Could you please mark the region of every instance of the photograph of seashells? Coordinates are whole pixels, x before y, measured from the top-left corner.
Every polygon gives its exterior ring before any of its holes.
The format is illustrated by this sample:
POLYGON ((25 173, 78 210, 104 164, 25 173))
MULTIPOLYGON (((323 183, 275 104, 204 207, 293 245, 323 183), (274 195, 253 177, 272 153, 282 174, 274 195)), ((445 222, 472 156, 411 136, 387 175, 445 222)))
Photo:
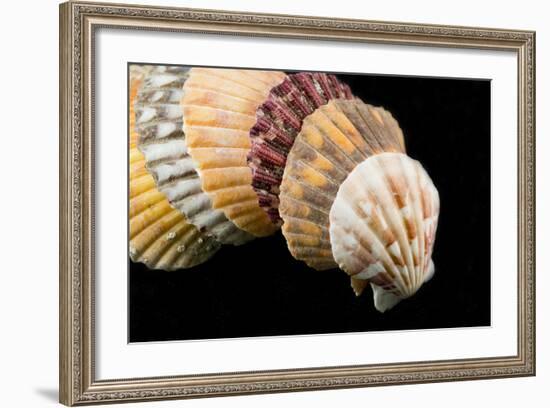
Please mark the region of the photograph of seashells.
POLYGON ((490 80, 240 69, 149 64, 128 64, 129 181, 129 341, 133 342, 444 328, 490 326, 490 80))

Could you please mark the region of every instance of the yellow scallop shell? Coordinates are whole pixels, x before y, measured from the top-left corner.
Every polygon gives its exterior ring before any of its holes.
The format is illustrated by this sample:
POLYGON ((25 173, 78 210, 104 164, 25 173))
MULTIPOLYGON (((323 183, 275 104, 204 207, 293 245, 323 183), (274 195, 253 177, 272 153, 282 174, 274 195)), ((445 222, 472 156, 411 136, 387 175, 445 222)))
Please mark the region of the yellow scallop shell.
POLYGON ((270 235, 278 229, 259 205, 257 196, 251 185, 252 174, 247 162, 247 155, 251 147, 249 131, 256 121, 256 110, 268 96, 270 90, 284 80, 285 74, 281 72, 267 71, 199 68, 192 68, 183 88, 184 94, 181 104, 183 110, 184 130, 188 151, 194 162, 201 181, 202 190, 210 197, 213 208, 221 210, 237 227, 257 237, 270 235))

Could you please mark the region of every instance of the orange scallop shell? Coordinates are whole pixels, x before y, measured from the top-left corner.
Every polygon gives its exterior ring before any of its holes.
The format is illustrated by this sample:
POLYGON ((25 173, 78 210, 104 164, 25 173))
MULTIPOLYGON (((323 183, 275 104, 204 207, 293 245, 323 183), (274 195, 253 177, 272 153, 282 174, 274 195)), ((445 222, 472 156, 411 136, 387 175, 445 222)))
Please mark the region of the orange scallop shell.
POLYGON ((256 121, 255 114, 257 109, 266 98, 270 90, 284 79, 285 75, 283 72, 202 68, 192 68, 183 88, 184 94, 181 103, 183 111, 184 129, 189 154, 195 163, 197 172, 200 176, 202 189, 210 197, 213 208, 223 211, 226 217, 241 229, 257 237, 268 236, 279 228, 272 224, 267 215, 260 207, 257 196, 252 187, 252 174, 247 162, 247 155, 251 147, 249 131, 256 121))

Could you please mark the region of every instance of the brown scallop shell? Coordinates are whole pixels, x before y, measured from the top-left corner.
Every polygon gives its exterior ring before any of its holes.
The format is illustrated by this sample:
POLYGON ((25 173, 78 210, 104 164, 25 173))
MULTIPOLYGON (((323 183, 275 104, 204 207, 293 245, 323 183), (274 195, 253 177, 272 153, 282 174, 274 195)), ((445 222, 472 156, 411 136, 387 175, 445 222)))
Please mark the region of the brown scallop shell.
POLYGON ((319 108, 304 120, 302 127, 289 153, 281 185, 279 212, 284 222, 282 229, 290 251, 295 258, 303 261, 311 267, 320 270, 338 267, 332 255, 329 233, 329 212, 340 185, 354 168, 368 157, 384 152, 403 152, 403 135, 397 123, 390 113, 382 108, 367 105, 358 99, 350 100, 336 99, 319 108))

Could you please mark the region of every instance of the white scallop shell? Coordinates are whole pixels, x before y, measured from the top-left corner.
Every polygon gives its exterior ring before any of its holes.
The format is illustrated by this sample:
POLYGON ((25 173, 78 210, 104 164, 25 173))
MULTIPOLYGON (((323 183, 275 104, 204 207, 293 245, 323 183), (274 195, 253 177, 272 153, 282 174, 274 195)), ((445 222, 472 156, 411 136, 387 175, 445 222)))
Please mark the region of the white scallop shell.
POLYGON ((188 151, 183 130, 183 113, 180 103, 183 93, 182 87, 188 76, 189 68, 173 66, 157 66, 146 75, 138 94, 135 107, 136 115, 136 129, 139 135, 138 147, 145 156, 148 170, 155 180, 158 189, 165 194, 171 205, 183 213, 187 219, 201 231, 213 237, 221 243, 238 245, 251 240, 253 236, 240 229, 224 215, 222 211, 213 208, 210 198, 202 189, 200 180, 188 151))
POLYGON ((353 278, 352 285, 359 293, 363 286, 357 281, 364 280, 371 284, 374 295, 375 307, 382 312, 392 307, 402 299, 410 297, 433 275, 434 267, 431 258, 436 233, 439 210, 439 195, 432 181, 420 163, 401 153, 384 153, 368 158, 354 169, 341 184, 329 214, 330 224, 329 232, 333 255, 340 268, 353 278))

